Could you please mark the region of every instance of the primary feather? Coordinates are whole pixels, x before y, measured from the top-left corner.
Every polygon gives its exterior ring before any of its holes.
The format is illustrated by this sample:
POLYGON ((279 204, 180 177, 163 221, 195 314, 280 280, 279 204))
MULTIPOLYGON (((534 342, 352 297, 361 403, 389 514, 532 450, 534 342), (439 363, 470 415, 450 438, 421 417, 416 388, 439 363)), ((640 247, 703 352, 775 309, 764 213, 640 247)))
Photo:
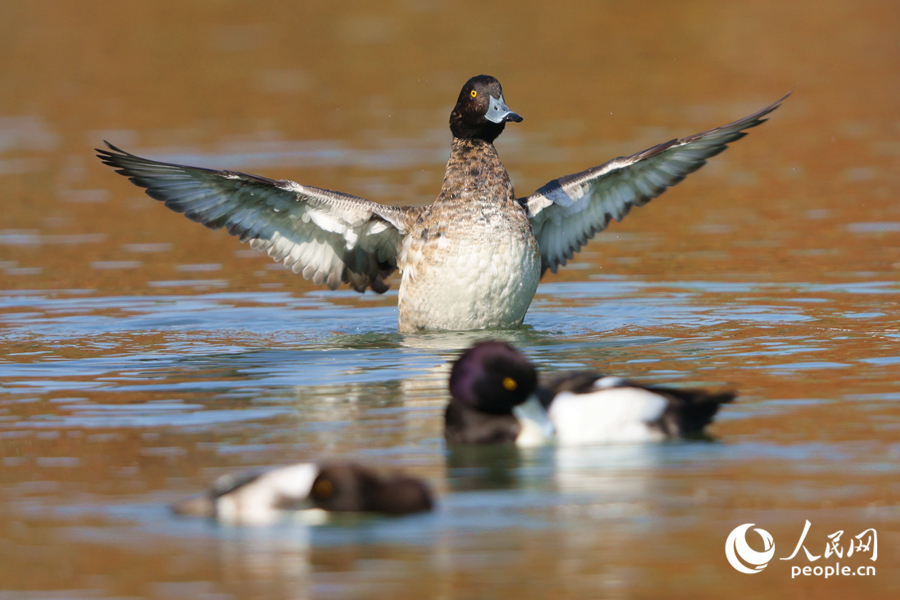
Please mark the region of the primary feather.
POLYGON ((605 229, 611 220, 621 221, 634 206, 642 206, 704 165, 707 159, 725 150, 728 144, 745 136, 747 129, 758 126, 765 121, 764 117, 779 107, 788 95, 757 112, 727 125, 680 139, 674 139, 626 157, 619 157, 599 166, 551 181, 529 196, 518 200, 527 212, 541 249, 542 273, 548 269, 555 273, 560 265, 564 265, 597 233, 605 229))
POLYGON ((108 150, 97 150, 100 159, 170 208, 211 229, 226 228, 228 232, 318 285, 324 284, 333 289, 347 282, 358 292, 370 287, 381 294, 389 288, 384 279, 397 268, 401 242, 406 230, 406 216, 413 208, 387 206, 349 195, 302 185, 288 180, 275 180, 239 172, 201 168, 156 161, 128 153, 107 142, 108 150))

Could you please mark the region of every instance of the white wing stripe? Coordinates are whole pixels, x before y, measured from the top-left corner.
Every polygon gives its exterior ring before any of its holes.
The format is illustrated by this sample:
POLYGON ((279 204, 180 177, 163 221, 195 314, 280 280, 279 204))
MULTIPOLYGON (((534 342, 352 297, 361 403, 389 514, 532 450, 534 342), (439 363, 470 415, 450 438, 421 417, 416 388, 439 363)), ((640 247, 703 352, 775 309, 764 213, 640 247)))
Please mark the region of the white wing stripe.
POLYGON ((252 175, 158 162, 127 153, 107 144, 110 150, 98 150, 98 157, 168 207, 213 229, 225 226, 228 232, 287 266, 319 283, 326 281, 333 289, 345 281, 360 292, 370 286, 379 293, 388 289, 383 280, 396 266, 407 220, 417 209, 385 206, 352 196, 301 185, 290 181, 276 181, 252 175))
POLYGON ((543 269, 555 271, 559 265, 563 265, 596 233, 603 230, 612 218, 621 221, 633 206, 643 205, 705 164, 707 159, 723 151, 727 144, 747 135, 744 130, 757 126, 765 121, 764 117, 776 109, 787 96, 756 113, 725 126, 681 139, 658 145, 628 157, 614 159, 598 167, 551 181, 526 198, 518 199, 527 212, 540 245, 543 269))

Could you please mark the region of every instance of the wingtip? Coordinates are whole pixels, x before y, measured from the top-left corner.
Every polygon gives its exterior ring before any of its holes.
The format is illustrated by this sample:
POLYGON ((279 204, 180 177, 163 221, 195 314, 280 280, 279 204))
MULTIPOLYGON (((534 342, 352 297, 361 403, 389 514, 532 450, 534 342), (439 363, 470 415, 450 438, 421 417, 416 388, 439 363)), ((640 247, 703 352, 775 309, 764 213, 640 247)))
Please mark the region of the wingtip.
POLYGON ((767 119, 763 118, 781 106, 784 101, 790 96, 792 95, 796 88, 796 85, 787 92, 787 93, 764 109, 763 109, 757 113, 759 117, 758 119, 759 123, 765 122, 767 119))
POLYGON ((733 402, 737 399, 738 395, 737 390, 731 389, 726 389, 714 394, 714 400, 719 404, 728 404, 733 402))
POLYGON ((111 158, 119 156, 125 156, 129 155, 105 139, 103 142, 107 147, 107 149, 101 148, 94 148, 97 157, 107 165, 114 166, 108 162, 111 158))
POLYGON ((103 139, 103 143, 107 146, 108 150, 100 149, 95 149, 101 152, 106 152, 107 154, 110 150, 122 154, 127 155, 128 153, 122 150, 107 140, 103 139))
POLYGON ((700 391, 697 395, 687 398, 687 402, 681 404, 677 411, 677 430, 680 437, 691 438, 697 436, 706 436, 705 428, 713 422, 722 405, 733 402, 737 397, 737 390, 728 389, 717 391, 700 391))
POLYGON ((796 89, 796 84, 794 84, 794 86, 785 94, 778 100, 776 101, 775 105, 778 106, 782 103, 790 96, 793 94, 796 89))

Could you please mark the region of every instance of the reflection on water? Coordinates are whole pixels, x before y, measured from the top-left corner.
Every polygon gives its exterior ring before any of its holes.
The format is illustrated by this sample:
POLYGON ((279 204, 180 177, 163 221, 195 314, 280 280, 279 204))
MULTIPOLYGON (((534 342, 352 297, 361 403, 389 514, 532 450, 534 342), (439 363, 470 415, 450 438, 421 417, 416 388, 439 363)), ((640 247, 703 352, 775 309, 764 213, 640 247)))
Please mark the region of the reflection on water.
MULTIPOLYGON (((891 311, 881 298, 893 293, 893 284, 862 285, 723 283, 659 284, 603 279, 546 285, 530 315, 531 327, 495 334, 525 349, 544 369, 593 368, 657 381, 737 385, 743 400, 723 411, 712 443, 558 449, 466 448, 445 452, 441 430, 448 360, 485 333, 396 334, 394 309, 343 306, 345 294, 211 294, 139 297, 28 293, 7 295, 3 339, 12 352, 3 365, 0 428, 5 503, 14 516, 9 527, 47 531, 48 560, 63 548, 102 547, 121 554, 150 581, 173 581, 143 594, 195 594, 210 577, 223 589, 263 588, 280 595, 329 591, 353 596, 375 584, 394 592, 411 584, 430 589, 418 574, 428 572, 430 582, 453 590, 459 577, 496 582, 495 569, 516 569, 525 556, 555 563, 533 575, 554 580, 561 565, 588 588, 609 577, 613 589, 654 586, 635 574, 636 565, 672 564, 679 552, 645 551, 681 540, 707 561, 737 521, 760 520, 776 535, 797 525, 795 515, 813 513, 823 525, 890 527, 898 518, 896 507, 883 502, 897 476, 896 410, 884 386, 897 360, 894 332, 877 327, 891 311), (226 472, 324 456, 349 458, 405 468, 428 479, 440 494, 436 513, 407 519, 357 518, 314 527, 298 522, 258 531, 174 518, 164 510, 169 502, 198 491, 226 472), (160 559, 147 568, 138 558, 148 548, 160 559), (346 332, 349 317, 363 323, 362 333, 346 332), (186 571, 195 583, 176 583, 186 571)), ((706 569, 689 576, 689 585, 704 585, 728 575, 706 569)), ((108 579, 102 563, 80 567, 108 579)), ((3 575, 21 587, 27 584, 11 569, 3 575)))
POLYGON ((633 597, 797 597, 893 597, 897 585, 900 362, 897 101, 896 2, 735 5, 698 1, 570 5, 407 2, 391 7, 231 3, 220 12, 201 2, 85 6, 57 2, 0 4, 1 57, 0 110, 0 599, 78 597, 633 597), (440 187, 449 141, 446 120, 461 83, 479 71, 496 75, 524 122, 497 142, 520 196, 553 178, 751 113, 796 85, 796 92, 769 121, 680 185, 596 238, 570 265, 543 281, 523 327, 516 331, 398 334, 395 290, 383 295, 320 290, 236 241, 175 216, 99 164, 90 151, 105 139, 147 156, 210 167, 240 169, 393 203, 430 203, 440 187), (518 345, 542 370, 591 369, 657 383, 734 386, 741 398, 719 413, 711 442, 618 447, 445 449, 441 433, 448 364, 462 348, 490 335, 518 345), (329 457, 402 468, 429 481, 439 498, 435 513, 407 518, 336 518, 321 526, 291 520, 270 528, 236 528, 172 516, 166 506, 229 472, 329 457), (724 559, 723 542, 735 526, 752 522, 773 534, 778 550, 794 545, 806 519, 813 523, 808 548, 821 555, 826 534, 877 528, 881 547, 875 578, 790 579, 790 563, 776 561, 754 578, 738 574, 724 559))

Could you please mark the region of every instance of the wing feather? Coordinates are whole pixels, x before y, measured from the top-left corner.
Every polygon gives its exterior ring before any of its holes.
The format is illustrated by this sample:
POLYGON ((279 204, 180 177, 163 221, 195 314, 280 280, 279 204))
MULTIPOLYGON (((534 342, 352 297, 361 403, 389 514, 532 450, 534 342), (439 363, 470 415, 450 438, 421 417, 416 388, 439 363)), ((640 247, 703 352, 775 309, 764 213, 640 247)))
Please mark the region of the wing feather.
POLYGON ((128 153, 107 142, 108 150, 97 149, 99 159, 146 191, 149 196, 164 203, 169 208, 211 229, 225 228, 231 234, 274 259, 317 285, 325 284, 333 290, 345 282, 361 292, 370 287, 379 294, 389 289, 384 280, 396 267, 408 216, 419 208, 383 205, 350 195, 306 186, 287 180, 274 180, 241 172, 222 171, 155 161, 128 153))
POLYGON ((564 265, 597 233, 605 229, 611 220, 621 221, 634 206, 642 206, 704 165, 708 159, 724 151, 728 144, 745 136, 745 130, 757 126, 789 96, 790 92, 779 100, 760 111, 727 125, 680 139, 671 140, 627 157, 619 157, 597 167, 551 181, 529 196, 518 201, 525 208, 540 246, 542 258, 542 273, 549 269, 555 273, 560 265, 564 265))

